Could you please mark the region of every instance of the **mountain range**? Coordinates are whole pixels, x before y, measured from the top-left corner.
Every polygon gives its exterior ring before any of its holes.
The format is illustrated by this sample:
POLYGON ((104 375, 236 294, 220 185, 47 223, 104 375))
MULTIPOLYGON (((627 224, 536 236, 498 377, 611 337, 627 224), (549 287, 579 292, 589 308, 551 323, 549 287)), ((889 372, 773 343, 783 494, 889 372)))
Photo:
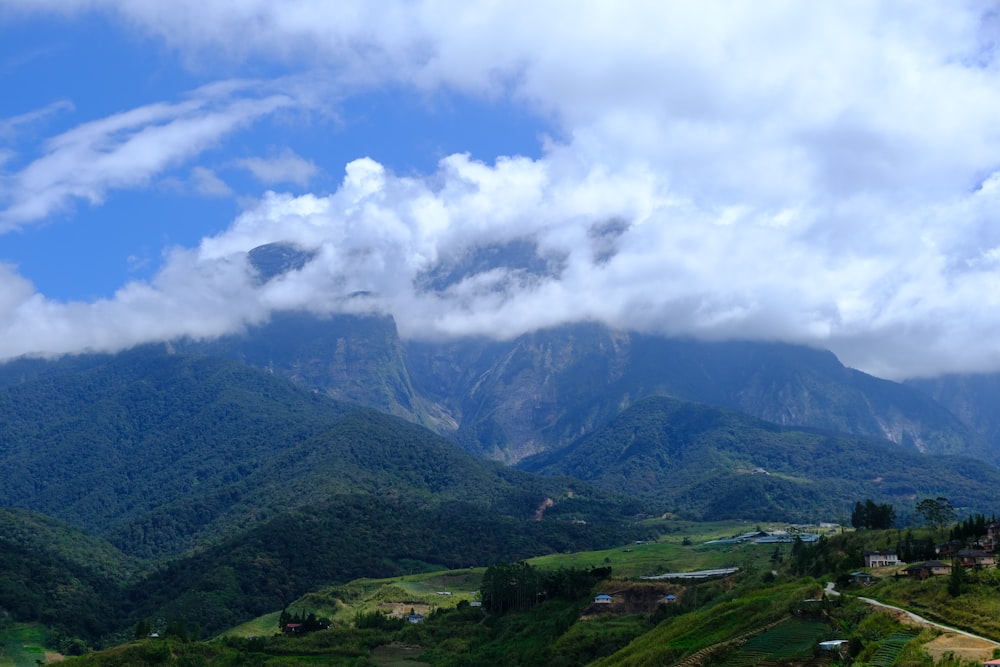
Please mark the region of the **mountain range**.
MULTIPOLYGON (((843 520, 858 499, 892 503, 905 523, 919 498, 945 496, 962 512, 993 513, 992 494, 1000 483, 1000 421, 994 413, 1000 382, 996 376, 957 376, 896 383, 844 367, 831 352, 780 343, 686 341, 585 323, 538 331, 509 340, 403 341, 389 314, 325 315, 283 313, 244 332, 210 341, 177 340, 113 354, 90 354, 53 360, 19 359, 0 365, 0 506, 8 508, 0 518, 0 607, 93 640, 112 637, 142 617, 189 614, 209 633, 285 604, 312 588, 361 576, 386 576, 429 568, 480 565, 549 552, 609 546, 656 535, 656 519, 843 520), (22 582, 19 577, 36 565, 48 573, 43 581, 22 582), (64 619, 85 607, 95 609, 69 624, 64 619)), ((261 281, 274 280, 306 261, 295 249, 278 244, 251 253, 261 281)), ((459 265, 424 277, 431 288, 463 275, 459 265)), ((479 263, 515 256, 518 248, 503 248, 474 259, 479 263)))
POLYGON ((478 339, 436 343, 400 340, 391 316, 321 316, 298 313, 282 315, 245 333, 206 343, 181 341, 170 344, 173 349, 240 360, 285 377, 307 389, 395 414, 450 438, 478 456, 512 464, 537 453, 563 447, 611 420, 623 409, 648 396, 666 396, 734 409, 781 425, 814 428, 891 442, 904 448, 925 453, 966 455, 995 463, 1000 459, 1000 421, 991 419, 988 399, 955 412, 929 382, 895 383, 844 367, 831 352, 786 344, 750 342, 700 342, 613 330, 597 324, 581 324, 530 333, 506 342, 478 339))

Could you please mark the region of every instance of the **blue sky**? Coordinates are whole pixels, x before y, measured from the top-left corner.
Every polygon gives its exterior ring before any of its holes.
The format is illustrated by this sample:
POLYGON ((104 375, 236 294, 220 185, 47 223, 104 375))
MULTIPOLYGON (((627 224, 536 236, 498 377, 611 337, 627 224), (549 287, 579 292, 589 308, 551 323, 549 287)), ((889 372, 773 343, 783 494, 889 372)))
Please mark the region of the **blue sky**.
MULTIPOLYGON (((72 198, 39 224, 5 235, 0 250, 0 261, 11 262, 47 297, 64 301, 109 298, 128 280, 149 280, 161 265, 161 250, 170 245, 196 246, 202 237, 222 232, 240 210, 240 197, 257 198, 267 188, 235 165, 234 161, 294 155, 316 167, 307 183, 274 183, 291 192, 335 190, 347 162, 367 155, 399 174, 432 173, 440 157, 463 151, 485 162, 509 153, 538 157, 547 124, 522 106, 445 91, 415 96, 395 85, 364 91, 334 102, 324 111, 329 117, 313 116, 303 123, 264 119, 204 149, 195 161, 183 162, 152 175, 148 186, 109 192, 99 207, 72 198), (223 196, 204 196, 177 182, 189 179, 192 167, 205 164, 233 191, 223 196)), ((7 137, 16 154, 6 166, 13 171, 28 164, 44 150, 39 143, 81 124, 154 103, 179 101, 190 91, 213 82, 218 72, 186 69, 160 40, 138 38, 105 14, 84 14, 73 21, 44 16, 0 23, 0 85, 16 94, 0 97, 0 118, 14 119, 42 111, 25 129, 7 137)), ((294 72, 289 68, 263 63, 255 66, 219 67, 228 76, 280 77, 294 72)))
POLYGON ((182 337, 207 338, 243 330, 283 310, 392 313, 403 337, 429 339, 478 335, 509 336, 583 319, 622 328, 711 339, 780 340, 829 348, 850 365, 892 378, 1000 368, 1000 227, 994 222, 1000 190, 998 18, 977 0, 926 7, 888 0, 835 3, 600 1, 561 3, 369 2, 176 0, 0 0, 0 358, 120 350, 136 344, 182 337), (261 286, 245 257, 254 246, 281 241, 315 252, 314 259, 301 269, 261 286), (468 263, 492 247, 533 255, 489 266, 468 263), (426 275, 456 275, 450 284, 427 282, 426 275))

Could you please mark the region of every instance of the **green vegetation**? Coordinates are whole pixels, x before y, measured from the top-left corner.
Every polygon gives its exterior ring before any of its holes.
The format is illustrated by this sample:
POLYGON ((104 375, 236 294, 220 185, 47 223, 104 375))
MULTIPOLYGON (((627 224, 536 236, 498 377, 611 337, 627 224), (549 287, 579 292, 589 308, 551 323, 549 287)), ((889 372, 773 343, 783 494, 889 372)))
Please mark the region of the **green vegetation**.
POLYGON ((524 611, 542 602, 559 598, 572 601, 584 598, 598 581, 610 577, 611 567, 583 570, 564 568, 544 572, 524 561, 512 564, 502 563, 487 568, 482 576, 480 587, 480 598, 484 609, 491 613, 502 614, 511 611, 524 611))
POLYGON ((872 657, 869 664, 873 667, 892 667, 895 663, 898 656, 905 646, 914 639, 915 635, 907 633, 894 633, 888 637, 882 642, 872 657))
POLYGON ((542 453, 519 464, 525 469, 551 475, 567 475, 594 483, 606 489, 629 489, 632 494, 655 502, 677 516, 695 520, 752 519, 804 522, 817 519, 836 520, 861 497, 869 497, 874 511, 887 515, 858 519, 884 527, 895 507, 912 507, 913 495, 936 494, 946 488, 956 505, 983 512, 993 489, 1000 483, 1000 470, 968 459, 928 456, 883 442, 861 440, 834 434, 786 428, 730 410, 663 397, 648 397, 637 402, 602 428, 561 450, 542 453))
MULTIPOLYGON (((706 553, 720 554, 745 566, 739 574, 723 579, 679 582, 641 581, 614 571, 576 570, 575 574, 604 577, 585 586, 568 586, 565 596, 538 595, 536 604, 502 606, 503 610, 471 605, 475 590, 489 591, 492 576, 516 586, 519 579, 534 583, 573 579, 568 562, 602 561, 601 552, 554 555, 489 569, 438 571, 379 580, 363 579, 311 593, 289 605, 286 614, 330 618, 332 627, 296 637, 277 632, 281 621, 275 613, 209 642, 148 639, 67 662, 68 667, 76 665, 308 665, 391 664, 465 666, 482 664, 609 667, 671 664, 696 657, 704 664, 751 665, 813 660, 820 640, 844 639, 845 664, 934 666, 921 647, 938 633, 907 628, 892 616, 854 598, 845 579, 842 597, 826 597, 823 583, 858 567, 861 550, 905 538, 901 532, 869 530, 835 535, 813 544, 798 544, 774 560, 774 544, 684 545, 682 535, 672 535, 669 542, 635 545, 635 551, 620 551, 622 566, 634 570, 644 561, 643 547, 674 554, 673 569, 684 570, 683 553, 699 564, 706 553), (607 606, 591 603, 595 592, 611 592, 615 601, 607 606), (800 577, 794 573, 802 568, 815 570, 820 578, 800 577), (403 620, 413 610, 425 619, 415 624, 403 620), (664 604, 665 591, 671 591, 676 602, 664 604)), ((889 577, 863 590, 865 596, 906 598, 904 606, 917 604, 936 609, 954 599, 947 592, 947 576, 919 581, 889 577)), ((1000 617, 1000 610, 985 605, 1000 582, 1000 569, 969 570, 969 589, 961 596, 973 615, 986 619, 1000 617)), ((945 657, 937 667, 965 667, 972 663, 945 657)), ((715 528, 715 537, 726 535, 731 525, 715 528)), ((1000 632, 1000 627, 986 627, 983 632, 1000 632)))
POLYGON ((829 636, 831 629, 827 623, 817 620, 806 620, 790 616, 763 632, 750 638, 743 644, 729 651, 725 658, 725 664, 731 667, 749 667, 765 660, 781 660, 800 659, 810 657, 815 653, 817 644, 829 636))
POLYGON ((861 501, 856 502, 851 517, 851 525, 857 529, 887 529, 892 527, 895 521, 895 510, 890 503, 876 504, 869 498, 862 505, 861 501))
MULTIPOLYGON (((968 460, 927 457, 892 446, 828 433, 787 429, 723 409, 665 398, 644 398, 602 428, 607 407, 546 422, 547 436, 562 441, 569 426, 593 434, 526 464, 546 477, 479 460, 427 429, 369 409, 339 403, 238 363, 144 348, 114 357, 83 357, 0 380, 1 503, 46 511, 0 510, 0 609, 5 619, 45 624, 50 634, 19 646, 51 646, 67 654, 119 644, 79 659, 76 664, 353 664, 415 658, 433 665, 508 665, 660 664, 697 655, 729 665, 805 658, 820 636, 843 636, 860 662, 918 660, 923 635, 902 645, 898 623, 851 599, 823 600, 823 583, 835 579, 845 588, 865 549, 894 547, 902 556, 923 557, 954 516, 952 504, 974 512, 1000 482, 1000 472, 968 460), (850 512, 858 532, 825 535, 817 543, 705 543, 706 539, 759 530, 758 520, 837 519, 850 512), (701 581, 640 580, 647 575, 738 566, 738 575, 701 581), (920 514, 931 526, 917 531, 884 530, 898 513, 904 525, 920 514), (725 527, 692 523, 703 518, 730 518, 725 527), (597 592, 613 595, 614 604, 592 604, 597 592), (278 634, 292 621, 309 630, 278 634)), ((990 596, 1000 584, 997 570, 955 570, 949 579, 881 581, 865 593, 926 607, 954 622, 993 633, 990 596)), ((464 422, 457 435, 501 451, 508 437, 500 417, 464 422)), ((582 401, 596 389, 570 380, 597 363, 595 356, 554 379, 556 394, 569 392, 582 401)), ((397 388, 392 408, 405 408, 411 389, 388 356, 379 390, 397 388)), ((978 538, 987 520, 980 512, 952 529, 953 539, 978 538)), ((512 381, 537 368, 515 354, 503 374, 512 381)), ((426 404, 407 407, 427 416, 426 404)), ((538 406, 541 422, 551 405, 538 406)))
POLYGON ((910 608, 924 616, 952 626, 989 637, 1000 637, 1000 597, 995 593, 1000 586, 1000 569, 992 567, 983 569, 970 569, 965 571, 963 589, 959 596, 952 595, 950 589, 953 585, 949 576, 932 577, 924 580, 885 578, 875 585, 865 589, 865 595, 889 603, 910 608))
POLYGON ((90 571, 83 565, 69 561, 57 554, 31 550, 0 539, 0 613, 11 613, 17 621, 44 624, 62 636, 86 638, 88 644, 108 629, 108 620, 114 617, 114 603, 120 596, 120 589, 108 578, 90 571))
POLYGON ((0 386, 0 408, 7 417, 0 425, 0 504, 34 507, 70 525, 30 511, 0 511, 0 605, 24 621, 39 621, 94 646, 131 637, 141 619, 185 619, 210 634, 285 605, 313 589, 363 576, 386 576, 496 562, 613 544, 637 536, 631 518, 642 506, 574 480, 543 478, 477 459, 426 429, 381 413, 336 402, 239 363, 141 348, 120 355, 83 357, 52 365, 0 386))
MULTIPOLYGON (((45 653, 55 653, 57 649, 54 645, 53 633, 46 628, 37 624, 11 623, 4 613, 0 611, 0 667, 36 667, 38 660, 45 660, 45 653)), ((74 645, 65 649, 74 648, 81 654, 85 647, 74 645)))
POLYGON ((926 524, 933 527, 939 533, 944 526, 953 522, 956 516, 956 511, 951 503, 947 498, 938 496, 937 498, 926 498, 920 501, 916 506, 916 513, 921 516, 926 524))

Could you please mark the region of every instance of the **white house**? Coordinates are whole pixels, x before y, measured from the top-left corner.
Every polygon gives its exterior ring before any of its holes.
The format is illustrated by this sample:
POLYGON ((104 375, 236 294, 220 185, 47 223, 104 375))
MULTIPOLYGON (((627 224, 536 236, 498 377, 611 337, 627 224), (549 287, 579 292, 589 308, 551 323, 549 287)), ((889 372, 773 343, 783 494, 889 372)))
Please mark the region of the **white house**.
POLYGON ((865 561, 865 566, 870 568, 896 566, 902 564, 894 550, 886 550, 884 551, 864 551, 863 554, 865 561))

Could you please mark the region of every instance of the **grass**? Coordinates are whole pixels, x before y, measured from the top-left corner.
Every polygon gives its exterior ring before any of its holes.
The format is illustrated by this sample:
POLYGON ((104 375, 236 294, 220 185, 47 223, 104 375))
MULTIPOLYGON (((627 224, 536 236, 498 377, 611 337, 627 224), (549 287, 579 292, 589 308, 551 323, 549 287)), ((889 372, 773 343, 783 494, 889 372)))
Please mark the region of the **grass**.
MULTIPOLYGON (((710 524, 695 524, 677 523, 676 530, 657 541, 638 544, 629 544, 605 550, 542 556, 528 561, 541 568, 573 567, 580 568, 611 566, 614 576, 626 578, 660 574, 668 572, 689 571, 737 566, 767 567, 765 560, 772 555, 777 547, 787 556, 791 544, 705 544, 705 542, 755 530, 758 525, 739 522, 717 522, 710 524), (685 539, 691 542, 688 546, 683 543, 685 539)), ((760 526, 765 530, 778 528, 780 526, 760 526)))
POLYGON ((416 659, 424 652, 422 648, 399 644, 390 644, 384 646, 378 647, 372 651, 371 662, 379 667, 430 667, 430 663, 421 662, 416 659))
POLYGON ((882 642, 870 661, 871 667, 892 667, 904 646, 915 638, 915 634, 899 633, 895 633, 882 642))
MULTIPOLYGON (((818 594, 822 585, 816 582, 779 585, 737 601, 726 581, 676 584, 685 593, 692 592, 693 613, 677 615, 681 607, 660 610, 640 595, 614 614, 581 614, 590 602, 549 601, 524 613, 491 618, 475 607, 395 631, 353 629, 356 615, 375 611, 399 613, 412 607, 423 614, 455 607, 476 596, 484 568, 436 571, 383 579, 361 579, 306 595, 288 607, 291 612, 311 612, 334 621, 331 631, 292 641, 277 636, 277 611, 229 630, 226 637, 267 637, 268 654, 276 661, 298 659, 302 665, 322 655, 336 665, 363 658, 379 665, 419 664, 413 660, 439 665, 480 664, 580 664, 602 658, 613 664, 661 664, 663 659, 684 656, 721 642, 728 652, 728 641, 740 634, 752 635, 788 613, 789 602, 818 594), (661 624, 665 614, 673 618, 661 624)), ((736 566, 751 575, 747 582, 776 567, 771 558, 777 550, 787 557, 791 544, 704 544, 711 540, 756 530, 759 526, 733 522, 705 525, 675 523, 659 540, 582 553, 548 555, 528 560, 539 569, 611 567, 617 591, 655 585, 634 580, 639 576, 736 566)), ((776 641, 788 643, 797 638, 778 634, 776 641)), ((758 655, 776 652, 763 646, 758 655)), ((795 641, 813 642, 813 637, 795 641)))
POLYGON ((624 649, 605 659, 593 663, 602 667, 625 665, 633 667, 667 664, 721 643, 732 641, 735 637, 751 632, 787 617, 789 609, 797 602, 817 596, 821 589, 815 582, 794 582, 757 591, 738 599, 727 601, 677 617, 668 623, 662 623, 632 642, 624 649))
POLYGON ((279 629, 279 624, 280 612, 274 612, 262 616, 235 627, 224 633, 224 635, 240 637, 266 637, 277 633, 279 629))
POLYGON ((1000 640, 1000 597, 996 594, 1000 581, 1000 570, 992 568, 968 572, 967 592, 955 597, 948 594, 948 576, 932 577, 922 581, 912 580, 908 578, 888 578, 860 592, 864 596, 909 609, 918 614, 995 640, 1000 640))
POLYGON ((739 665, 753 665, 762 660, 784 660, 811 656, 817 644, 830 634, 830 628, 822 622, 790 618, 765 632, 751 638, 726 659, 726 664, 735 667, 739 665))
POLYGON ((32 624, 16 623, 0 628, 0 643, 4 644, 0 654, 0 667, 36 667, 38 659, 44 660, 46 651, 53 651, 46 646, 49 634, 44 627, 32 624))
MULTIPOLYGON (((769 560, 777 548, 787 555, 790 544, 704 544, 709 541, 758 529, 771 530, 788 528, 780 524, 749 524, 736 521, 697 523, 656 519, 649 522, 665 534, 659 540, 638 544, 633 543, 603 550, 541 556, 527 561, 540 569, 604 567, 610 565, 615 578, 631 578, 668 572, 688 571, 736 566, 761 572, 773 567, 769 560)), ((485 567, 458 570, 428 572, 383 579, 357 579, 345 585, 328 588, 305 596, 291 605, 289 610, 311 612, 337 622, 350 623, 358 613, 369 613, 376 610, 387 611, 392 603, 408 605, 423 605, 430 609, 455 607, 460 601, 475 599, 485 567)), ((277 630, 277 611, 226 631, 223 636, 269 636, 277 630)))

